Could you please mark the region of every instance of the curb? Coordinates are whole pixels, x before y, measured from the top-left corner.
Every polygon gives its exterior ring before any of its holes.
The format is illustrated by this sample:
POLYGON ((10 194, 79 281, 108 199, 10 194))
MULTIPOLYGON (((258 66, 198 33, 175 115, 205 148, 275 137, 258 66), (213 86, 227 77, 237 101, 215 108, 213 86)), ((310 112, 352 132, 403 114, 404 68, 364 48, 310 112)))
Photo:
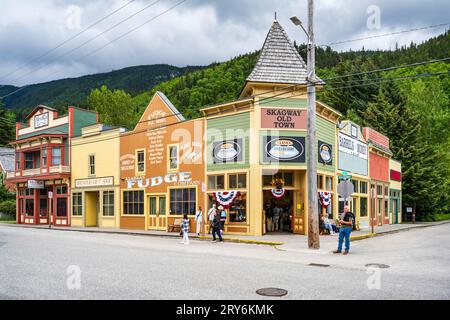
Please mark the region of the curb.
POLYGON ((377 236, 377 234, 375 233, 368 233, 370 234, 358 235, 352 236, 350 237, 350 241, 356 241, 365 239, 370 238, 377 236))
MULTIPOLYGON (((223 237, 223 240, 226 242, 241 243, 252 244, 267 245, 274 246, 283 245, 286 243, 280 242, 275 242, 256 240, 251 240, 236 238, 229 238, 223 237)), ((212 240, 212 237, 204 236, 200 236, 199 239, 203 241, 210 240, 212 240)))

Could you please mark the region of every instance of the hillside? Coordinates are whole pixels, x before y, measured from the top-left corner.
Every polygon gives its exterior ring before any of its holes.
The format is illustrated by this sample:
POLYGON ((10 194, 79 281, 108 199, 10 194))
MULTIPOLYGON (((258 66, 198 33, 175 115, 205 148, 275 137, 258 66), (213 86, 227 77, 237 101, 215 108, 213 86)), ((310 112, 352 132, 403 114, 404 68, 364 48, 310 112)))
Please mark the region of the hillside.
MULTIPOLYGON (((186 67, 182 68, 161 64, 159 65, 136 66, 105 73, 89 75, 76 78, 72 78, 31 85, 20 91, 5 98, 3 104, 8 108, 14 110, 27 109, 18 113, 25 112, 38 104, 45 104, 61 110, 69 105, 86 107, 86 98, 92 89, 105 85, 109 88, 114 89, 121 89, 126 91, 133 95, 150 89, 157 84, 185 74, 187 72, 200 69, 202 67, 186 67)), ((0 96, 10 93, 19 88, 12 86, 0 87, 0 96)))

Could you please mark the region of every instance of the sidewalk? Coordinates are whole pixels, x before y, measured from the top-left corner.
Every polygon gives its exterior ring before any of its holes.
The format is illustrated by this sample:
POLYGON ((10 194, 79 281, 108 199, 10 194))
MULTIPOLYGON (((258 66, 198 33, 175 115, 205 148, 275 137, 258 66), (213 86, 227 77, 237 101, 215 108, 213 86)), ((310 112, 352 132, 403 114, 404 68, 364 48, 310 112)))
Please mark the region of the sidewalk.
MULTIPOLYGON (((307 241, 307 236, 279 232, 281 233, 273 233, 262 236, 229 235, 225 234, 223 238, 226 241, 240 243, 258 244, 265 245, 280 246, 286 244, 290 244, 307 241)), ((382 235, 405 231, 417 228, 429 227, 442 224, 450 223, 450 219, 448 221, 411 223, 378 226, 374 228, 375 234, 372 234, 370 229, 361 230, 352 232, 351 240, 354 241, 382 235)), ((52 230, 64 231, 102 233, 118 234, 142 236, 166 237, 179 238, 179 232, 154 231, 119 229, 109 229, 94 227, 85 228, 75 227, 56 227, 52 226, 52 230)), ((18 225, 5 223, 0 225, 15 227, 42 229, 50 229, 45 225, 38 226, 36 225, 18 225)), ((337 235, 322 235, 320 238, 321 242, 328 243, 330 242, 335 243, 337 240, 337 235)), ((206 241, 212 239, 211 235, 202 235, 199 237, 192 233, 188 236, 193 239, 205 240, 206 241)))

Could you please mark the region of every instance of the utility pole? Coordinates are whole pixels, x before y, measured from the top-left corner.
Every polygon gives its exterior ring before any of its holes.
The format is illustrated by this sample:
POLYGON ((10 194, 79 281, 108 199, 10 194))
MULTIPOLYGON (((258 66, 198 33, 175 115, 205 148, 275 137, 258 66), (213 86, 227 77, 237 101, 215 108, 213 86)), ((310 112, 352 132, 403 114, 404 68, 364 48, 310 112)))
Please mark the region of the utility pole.
POLYGON ((315 72, 315 51, 314 28, 314 22, 313 18, 314 14, 314 0, 308 0, 308 46, 307 69, 308 74, 307 79, 307 92, 308 108, 307 117, 308 121, 307 146, 308 151, 307 164, 308 204, 308 247, 311 249, 320 249, 318 210, 317 182, 316 149, 316 111, 315 72))

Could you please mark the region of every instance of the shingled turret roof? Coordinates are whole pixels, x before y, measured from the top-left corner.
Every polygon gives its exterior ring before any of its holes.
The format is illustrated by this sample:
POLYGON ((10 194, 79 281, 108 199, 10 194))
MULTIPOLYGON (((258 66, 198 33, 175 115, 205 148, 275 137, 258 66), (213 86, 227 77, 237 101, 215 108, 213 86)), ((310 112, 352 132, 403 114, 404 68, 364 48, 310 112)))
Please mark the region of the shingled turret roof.
POLYGON ((306 64, 295 48, 282 26, 276 21, 274 21, 269 31, 257 62, 253 70, 247 79, 248 82, 262 82, 275 83, 298 84, 306 84, 307 72, 307 68, 306 64))

